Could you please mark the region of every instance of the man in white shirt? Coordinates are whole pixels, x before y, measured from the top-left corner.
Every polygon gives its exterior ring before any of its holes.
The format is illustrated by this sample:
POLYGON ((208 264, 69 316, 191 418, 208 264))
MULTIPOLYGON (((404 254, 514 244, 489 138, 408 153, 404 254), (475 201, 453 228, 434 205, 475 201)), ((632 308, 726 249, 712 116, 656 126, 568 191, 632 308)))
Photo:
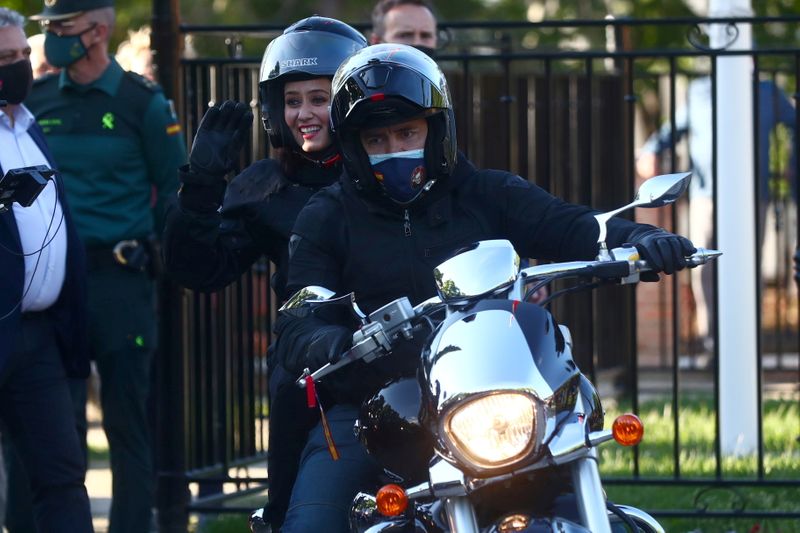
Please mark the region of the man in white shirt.
MULTIPOLYGON (((84 253, 71 222, 57 174, 28 208, 15 203, 0 214, 0 419, 5 437, 9 439, 28 476, 33 495, 33 508, 38 530, 52 532, 78 532, 93 531, 88 497, 84 484, 86 461, 79 444, 68 386, 68 378, 85 378, 88 374, 88 348, 86 338, 86 310, 84 253)), ((39 165, 54 166, 39 126, 23 103, 31 88, 32 76, 29 47, 24 31, 24 17, 9 9, 0 7, 0 176, 11 169, 39 165)), ((8 508, 15 507, 14 496, 9 494, 8 508)), ((16 525, 9 523, 6 527, 13 533, 16 525)))

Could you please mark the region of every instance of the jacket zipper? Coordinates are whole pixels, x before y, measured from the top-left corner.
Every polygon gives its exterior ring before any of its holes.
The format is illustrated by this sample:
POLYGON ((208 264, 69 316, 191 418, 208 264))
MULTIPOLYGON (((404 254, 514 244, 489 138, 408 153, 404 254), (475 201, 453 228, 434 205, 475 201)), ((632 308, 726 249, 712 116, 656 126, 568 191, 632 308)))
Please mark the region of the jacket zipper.
POLYGON ((415 272, 415 267, 414 263, 415 253, 414 243, 412 238, 410 214, 407 208, 406 210, 405 208, 403 217, 404 235, 408 238, 405 242, 408 250, 408 257, 412 259, 409 262, 410 287, 411 286, 412 293, 408 295, 411 300, 416 299, 419 293, 415 272))

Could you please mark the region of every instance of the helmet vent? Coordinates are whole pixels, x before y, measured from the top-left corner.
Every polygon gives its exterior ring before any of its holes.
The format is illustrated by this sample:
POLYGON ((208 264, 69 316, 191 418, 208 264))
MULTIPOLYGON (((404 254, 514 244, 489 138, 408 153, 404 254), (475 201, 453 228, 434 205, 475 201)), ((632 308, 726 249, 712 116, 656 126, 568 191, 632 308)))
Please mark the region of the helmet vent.
POLYGON ((378 89, 383 87, 387 84, 389 76, 391 72, 391 68, 384 66, 375 66, 362 71, 359 76, 367 89, 378 89))

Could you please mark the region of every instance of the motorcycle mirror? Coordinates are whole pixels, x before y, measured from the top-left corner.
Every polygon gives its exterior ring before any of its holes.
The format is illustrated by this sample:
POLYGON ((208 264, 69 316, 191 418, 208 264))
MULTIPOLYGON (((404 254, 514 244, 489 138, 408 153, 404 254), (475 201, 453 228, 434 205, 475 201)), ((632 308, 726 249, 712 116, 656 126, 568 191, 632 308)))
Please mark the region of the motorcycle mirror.
POLYGON ((640 187, 632 203, 639 207, 661 207, 675 202, 688 188, 692 174, 691 172, 685 172, 655 176, 645 181, 640 187))
POLYGON ((325 302, 332 298, 335 294, 335 292, 320 286, 308 286, 299 290, 295 293, 279 308, 279 312, 291 311, 292 309, 325 302))
POLYGON ((687 190, 691 179, 692 172, 683 172, 656 176, 645 181, 638 190, 633 201, 626 205, 611 211, 595 215, 600 230, 597 242, 601 244, 601 253, 606 250, 605 243, 607 232, 607 222, 613 217, 622 212, 635 207, 649 208, 660 207, 673 203, 687 190))
POLYGON ((519 271, 519 257, 510 242, 506 240, 487 240, 472 244, 439 265, 433 270, 439 296, 443 302, 452 303, 483 295, 507 286, 515 281, 519 271), (475 276, 475 272, 480 272, 481 276, 475 276))
POLYGON ((334 297, 335 292, 320 286, 307 286, 300 290, 290 297, 284 305, 279 308, 278 312, 297 318, 302 318, 307 316, 312 311, 322 306, 337 305, 347 306, 352 312, 355 318, 363 324, 367 323, 367 315, 361 311, 355 300, 354 292, 349 293, 339 297, 334 297))

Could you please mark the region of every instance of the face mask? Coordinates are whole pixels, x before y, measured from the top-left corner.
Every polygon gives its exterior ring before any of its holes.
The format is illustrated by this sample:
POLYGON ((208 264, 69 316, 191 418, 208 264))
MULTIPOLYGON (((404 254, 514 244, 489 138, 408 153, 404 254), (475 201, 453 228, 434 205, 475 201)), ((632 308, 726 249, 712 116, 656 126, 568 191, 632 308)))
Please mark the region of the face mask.
POLYGON ((0 67, 0 100, 4 100, 13 105, 22 103, 27 97, 30 92, 32 85, 32 67, 29 60, 24 59, 14 63, 0 67))
POLYGON ((436 53, 436 49, 422 45, 413 45, 413 47, 429 56, 430 58, 435 59, 436 53))
POLYGON ((408 203, 417 197, 427 180, 424 162, 424 149, 406 151, 386 154, 370 155, 369 160, 376 178, 390 198, 401 204, 408 203))
POLYGON ((55 67, 64 68, 72 64, 86 55, 88 51, 81 40, 81 36, 87 32, 95 28, 95 24, 80 33, 75 35, 63 36, 58 35, 49 31, 45 33, 44 51, 48 62, 55 67))

